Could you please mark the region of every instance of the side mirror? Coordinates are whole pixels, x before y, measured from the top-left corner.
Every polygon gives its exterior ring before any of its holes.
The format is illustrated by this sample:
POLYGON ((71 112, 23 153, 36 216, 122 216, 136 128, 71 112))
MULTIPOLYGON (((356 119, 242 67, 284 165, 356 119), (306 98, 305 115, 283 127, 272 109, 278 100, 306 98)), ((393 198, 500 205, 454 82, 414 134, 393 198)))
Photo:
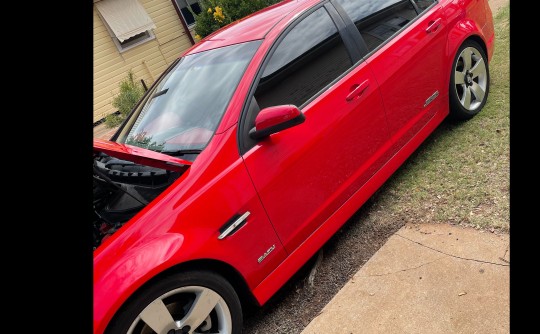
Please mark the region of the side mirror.
POLYGON ((255 120, 255 127, 249 131, 249 136, 253 139, 261 139, 270 135, 291 127, 295 126, 304 122, 305 118, 304 114, 294 105, 281 105, 277 106, 269 107, 260 111, 255 120))

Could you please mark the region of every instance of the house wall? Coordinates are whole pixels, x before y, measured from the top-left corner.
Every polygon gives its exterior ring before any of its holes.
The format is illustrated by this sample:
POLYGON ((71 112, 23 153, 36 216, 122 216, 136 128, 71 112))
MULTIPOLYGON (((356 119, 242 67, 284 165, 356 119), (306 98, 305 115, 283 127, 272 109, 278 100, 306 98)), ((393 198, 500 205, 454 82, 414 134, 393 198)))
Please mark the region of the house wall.
POLYGON ((156 25, 154 32, 156 38, 122 53, 119 52, 94 5, 93 12, 94 29, 93 44, 94 69, 93 74, 94 87, 93 92, 93 119, 95 123, 116 110, 111 104, 112 99, 118 92, 119 83, 127 76, 128 70, 132 70, 137 81, 143 78, 148 88, 159 76, 181 53, 192 45, 190 40, 171 1, 167 0, 138 0, 156 25))

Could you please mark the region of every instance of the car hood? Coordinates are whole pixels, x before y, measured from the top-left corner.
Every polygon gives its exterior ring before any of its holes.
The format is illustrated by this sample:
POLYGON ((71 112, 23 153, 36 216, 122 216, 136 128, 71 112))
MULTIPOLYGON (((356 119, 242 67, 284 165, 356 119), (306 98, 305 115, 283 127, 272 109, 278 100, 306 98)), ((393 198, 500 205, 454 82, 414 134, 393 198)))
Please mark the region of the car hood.
POLYGON ((133 162, 138 164, 179 172, 185 171, 192 163, 192 162, 182 159, 139 147, 100 139, 93 139, 93 148, 94 152, 101 152, 116 158, 133 162))

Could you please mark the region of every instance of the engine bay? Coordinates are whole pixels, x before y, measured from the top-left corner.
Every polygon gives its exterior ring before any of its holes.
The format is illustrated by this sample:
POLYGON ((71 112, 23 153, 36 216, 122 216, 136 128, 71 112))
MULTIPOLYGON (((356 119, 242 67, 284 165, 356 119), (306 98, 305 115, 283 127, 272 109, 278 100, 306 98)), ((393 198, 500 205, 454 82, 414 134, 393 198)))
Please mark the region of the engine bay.
POLYGON ((113 234, 135 215, 173 183, 182 173, 144 165, 133 162, 112 157, 104 153, 99 152, 94 155, 93 178, 93 248, 96 249, 105 240, 113 234))

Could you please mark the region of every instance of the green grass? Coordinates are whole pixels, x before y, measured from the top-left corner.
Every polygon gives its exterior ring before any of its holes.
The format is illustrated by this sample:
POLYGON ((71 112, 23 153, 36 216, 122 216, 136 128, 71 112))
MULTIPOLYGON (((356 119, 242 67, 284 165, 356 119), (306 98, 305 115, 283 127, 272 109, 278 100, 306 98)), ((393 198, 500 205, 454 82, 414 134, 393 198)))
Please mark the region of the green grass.
POLYGON ((374 197, 375 205, 385 210, 376 209, 371 219, 398 219, 405 222, 420 223, 424 222, 460 224, 490 230, 509 231, 509 115, 510 111, 509 50, 509 4, 499 10, 494 20, 496 37, 494 55, 490 65, 491 85, 487 102, 483 110, 470 121, 459 123, 444 122, 419 148, 374 197))

